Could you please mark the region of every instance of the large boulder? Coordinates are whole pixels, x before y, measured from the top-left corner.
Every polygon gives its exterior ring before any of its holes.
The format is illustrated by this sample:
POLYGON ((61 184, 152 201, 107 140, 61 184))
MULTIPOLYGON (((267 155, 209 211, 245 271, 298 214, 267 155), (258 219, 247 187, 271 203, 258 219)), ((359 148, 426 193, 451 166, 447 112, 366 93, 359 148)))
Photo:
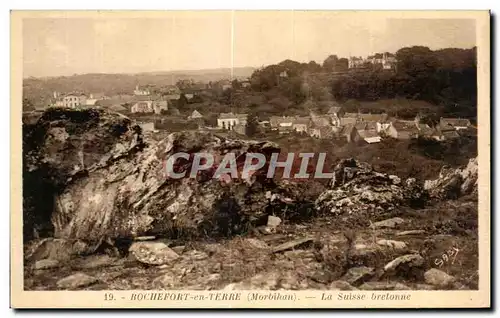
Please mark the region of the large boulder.
POLYGON ((478 187, 478 167, 477 158, 471 158, 466 167, 455 169, 446 166, 441 169, 438 179, 432 180, 426 180, 423 187, 428 191, 431 198, 440 200, 455 199, 461 196, 470 194, 477 195, 478 187))
POLYGON ((332 214, 338 215, 345 212, 368 211, 387 211, 399 205, 418 206, 422 206, 425 202, 425 193, 422 187, 415 179, 411 178, 403 181, 397 176, 376 172, 368 163, 360 162, 354 159, 342 159, 335 167, 333 172, 334 176, 329 185, 331 188, 323 192, 316 201, 316 206, 318 210, 332 214))
MULTIPOLYGON (((273 143, 227 140, 208 133, 194 132, 172 133, 165 139, 148 147, 134 156, 119 159, 102 169, 98 169, 71 184, 56 198, 57 203, 53 217, 57 237, 98 241, 104 238, 130 238, 149 235, 172 236, 195 236, 201 234, 215 235, 220 234, 227 235, 245 230, 241 227, 253 220, 264 218, 269 201, 265 197, 266 190, 275 190, 275 185, 263 176, 254 175, 252 180, 212 178, 214 170, 203 170, 194 178, 171 179, 166 176, 165 162, 170 155, 179 152, 193 154, 197 152, 209 153, 218 159, 228 152, 234 152, 238 162, 244 159, 246 152, 259 152, 268 154, 278 150, 273 143)), ((189 175, 192 159, 181 162, 179 169, 185 170, 189 175)))
POLYGON ((79 110, 74 110, 59 108, 53 108, 43 112, 23 113, 23 206, 24 238, 29 240, 38 233, 43 236, 52 234, 52 226, 50 220, 55 203, 54 197, 63 190, 69 184, 80 178, 84 177, 91 171, 99 169, 122 157, 126 157, 141 149, 143 143, 139 126, 134 125, 130 119, 120 114, 95 109, 79 110))
POLYGON ((265 225, 269 215, 283 216, 280 211, 286 211, 287 219, 313 209, 313 204, 300 198, 301 191, 294 182, 278 182, 266 177, 267 164, 248 178, 212 178, 216 168, 200 171, 195 178, 172 179, 166 176, 165 162, 173 153, 184 152, 191 156, 188 160, 180 159, 175 169, 190 171, 195 153, 210 153, 218 163, 228 153, 234 153, 240 176, 246 153, 262 153, 268 158, 279 149, 275 143, 256 141, 231 140, 207 132, 193 131, 173 133, 159 140, 142 133, 140 128, 125 116, 100 110, 86 110, 52 109, 26 121, 24 127, 24 214, 29 216, 31 229, 50 225, 50 233, 39 236, 51 236, 70 242, 81 240, 87 244, 90 252, 103 242, 113 244, 114 239, 129 239, 151 235, 174 237, 229 235, 248 230, 249 225, 265 225))

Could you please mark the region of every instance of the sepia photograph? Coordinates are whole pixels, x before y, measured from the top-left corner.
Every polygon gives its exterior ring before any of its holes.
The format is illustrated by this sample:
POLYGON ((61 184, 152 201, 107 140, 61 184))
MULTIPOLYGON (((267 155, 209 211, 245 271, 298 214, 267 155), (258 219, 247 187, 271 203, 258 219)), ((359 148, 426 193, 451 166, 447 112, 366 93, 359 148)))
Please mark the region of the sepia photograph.
MULTIPOLYGON (((12 63, 12 117, 13 140, 19 152, 10 154, 19 169, 13 170, 11 183, 17 182, 18 204, 11 207, 12 289, 26 295, 17 302, 37 302, 38 296, 57 291, 103 292, 95 298, 106 306, 126 302, 131 306, 167 306, 189 300, 192 306, 241 306, 269 301, 291 306, 340 307, 373 306, 396 307, 416 302, 415 293, 434 300, 421 302, 417 306, 441 306, 431 291, 460 292, 464 300, 474 293, 476 304, 489 304, 490 170, 489 11, 442 11, 158 11, 146 12, 84 11, 11 11, 13 59, 12 63)), ((75 295, 52 294, 71 305, 81 304, 75 295)), ((448 303, 460 307, 456 297, 450 293, 448 303)))

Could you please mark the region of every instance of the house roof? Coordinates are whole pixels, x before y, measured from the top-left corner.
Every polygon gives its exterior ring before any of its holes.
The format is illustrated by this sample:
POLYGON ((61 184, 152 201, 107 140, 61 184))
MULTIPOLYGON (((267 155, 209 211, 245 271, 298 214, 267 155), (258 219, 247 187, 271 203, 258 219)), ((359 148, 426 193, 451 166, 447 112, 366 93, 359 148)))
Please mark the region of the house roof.
POLYGON ((392 126, 397 130, 403 131, 418 132, 418 130, 414 122, 412 121, 408 121, 396 120, 392 122, 392 126))
POLYGON ((418 127, 417 127, 421 134, 428 136, 432 135, 432 134, 436 131, 429 126, 430 125, 424 124, 419 124, 418 127))
POLYGON ((151 101, 139 101, 134 104, 135 105, 144 105, 144 104, 148 106, 152 105, 153 102, 151 101))
POLYGON ((107 108, 109 109, 117 112, 121 111, 125 111, 128 110, 124 107, 118 104, 114 104, 116 105, 112 105, 107 108))
POLYGON ((235 114, 231 112, 229 113, 220 113, 219 118, 220 119, 237 119, 235 118, 242 119, 246 119, 248 116, 248 114, 235 114))
POLYGON ((443 131, 442 134, 445 138, 456 138, 460 136, 457 131, 453 130, 451 131, 443 131))
POLYGON ((73 93, 69 93, 62 95, 62 98, 70 96, 85 96, 87 95, 83 93, 71 92, 73 93))
POLYGON ((296 117, 295 119, 294 117, 293 124, 299 124, 308 125, 310 123, 311 119, 310 117, 296 117))
POLYGON ((354 126, 358 131, 361 130, 365 130, 366 128, 366 123, 362 122, 360 123, 358 123, 354 124, 354 126))
POLYGON ((351 117, 341 117, 340 120, 341 125, 344 126, 348 124, 355 124, 357 122, 357 118, 351 117))
POLYGON ((360 113, 345 113, 343 116, 343 118, 358 118, 359 114, 360 113))
POLYGON ((444 127, 446 126, 457 127, 466 127, 471 125, 470 121, 468 119, 452 118, 441 118, 440 121, 440 125, 444 127))
POLYGON ((382 114, 359 114, 359 118, 360 118, 364 121, 380 122, 384 122, 387 121, 388 117, 388 115, 384 113, 382 114))
POLYGON ((331 106, 328 111, 327 113, 330 114, 335 114, 339 113, 342 109, 342 107, 340 106, 331 106))
POLYGON ((138 101, 147 101, 151 100, 151 96, 147 96, 137 95, 133 97, 133 100, 137 102, 138 101))
POLYGON ((359 135, 363 138, 368 138, 379 137, 379 135, 376 131, 370 130, 364 130, 362 131, 358 131, 359 135))
POLYGON ((164 106, 168 106, 168 101, 162 100, 157 101, 153 102, 156 104, 154 105, 164 106))
POLYGON ((167 100, 176 100, 180 99, 180 94, 167 94, 169 95, 164 95, 163 98, 167 100))
POLYGON ((293 127, 291 126, 280 126, 279 125, 278 130, 284 132, 289 132, 293 131, 293 127))
POLYGON ((377 123, 375 122, 369 121, 371 122, 365 122, 366 126, 365 127, 366 130, 376 130, 377 128, 377 123))
POLYGON ((200 112, 199 112, 196 110, 194 110, 191 115, 191 118, 201 118, 203 117, 200 112))
POLYGON ((329 126, 324 126, 322 127, 313 127, 309 129, 309 134, 315 134, 319 133, 320 137, 323 138, 330 136, 332 136, 334 132, 333 127, 329 126))
POLYGON ((342 128, 341 133, 341 134, 346 135, 351 133, 355 128, 355 124, 351 123, 348 124, 347 124, 342 128))
POLYGON ((270 119, 270 124, 273 126, 277 126, 283 123, 293 123, 294 121, 294 117, 286 116, 271 116, 270 119))

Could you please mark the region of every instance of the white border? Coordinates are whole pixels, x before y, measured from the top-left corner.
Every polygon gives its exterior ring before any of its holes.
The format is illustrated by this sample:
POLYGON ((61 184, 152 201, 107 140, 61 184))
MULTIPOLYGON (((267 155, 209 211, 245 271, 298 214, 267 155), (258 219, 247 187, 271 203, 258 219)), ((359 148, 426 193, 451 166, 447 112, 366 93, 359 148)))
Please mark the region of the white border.
MULTIPOLYGON (((170 2, 167 4, 163 1, 124 1, 105 3, 104 1, 88 0, 82 6, 75 2, 63 1, 17 1, 7 8, 7 1, 1 3, 2 11, 2 26, 0 34, 3 45, 1 51, 6 70, 10 70, 9 46, 10 36, 9 9, 114 9, 230 9, 359 9, 470 9, 491 9, 495 13, 500 12, 498 1, 490 1, 478 0, 467 2, 449 2, 445 4, 436 1, 422 0, 415 2, 393 1, 345 1, 327 2, 310 0, 306 1, 299 1, 291 0, 277 4, 261 0, 255 0, 242 2, 228 1, 182 1, 175 3, 170 2)), ((5 155, 1 157, 2 162, 0 175, 2 182, 2 202, 9 202, 10 183, 9 156, 5 155)), ((5 107, 9 108, 8 115, 10 115, 9 100, 10 72, 4 71, 1 88, 5 107)), ((0 263, 4 274, 2 282, 4 287, 2 293, 3 299, 9 300, 9 263, 4 261, 0 263)), ((1 116, 2 121, 0 135, 3 140, 2 146, 9 145, 10 141, 9 116, 1 116)), ((1 255, 8 255, 10 249, 8 238, 11 234, 4 236, 1 255)), ((4 212, 5 221, 1 223, 3 233, 9 233, 8 212, 4 212)), ((70 317, 73 313, 67 312, 61 315, 70 317)), ((498 39, 496 32, 491 33, 495 38, 495 43, 498 39)), ((444 313, 440 312, 432 315, 440 316, 444 313)), ((497 56, 497 52, 493 53, 492 60, 497 56)), ((260 312, 253 315, 268 315, 260 312)), ((491 89, 496 91, 498 83, 491 89)), ((1 308, 9 308, 7 303, 1 308)), ((334 315, 346 315, 346 313, 338 313, 334 315)), ((13 315, 13 311, 9 311, 8 315, 13 315)), ((132 313, 138 316, 144 313, 132 313)), ((349 311, 349 315, 358 314, 349 311)), ((104 313, 100 313, 96 316, 104 316, 104 313)), ((122 313, 112 313, 117 316, 122 313)), ((298 314, 305 314, 305 312, 298 312, 298 314)), ((495 119, 499 116, 497 111, 495 119)), ((403 313, 411 315, 416 313, 403 313)), ((292 313, 281 313, 288 315, 292 313)))

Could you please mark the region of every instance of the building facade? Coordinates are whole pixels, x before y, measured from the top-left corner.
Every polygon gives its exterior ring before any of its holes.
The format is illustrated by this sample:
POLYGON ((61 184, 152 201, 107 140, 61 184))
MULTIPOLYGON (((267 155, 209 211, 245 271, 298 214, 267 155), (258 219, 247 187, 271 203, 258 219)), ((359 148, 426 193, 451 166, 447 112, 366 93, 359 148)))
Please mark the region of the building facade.
POLYGON ((134 93, 134 95, 139 96, 149 96, 150 94, 150 90, 146 88, 142 88, 137 85, 135 88, 134 93))
POLYGON ((66 95, 62 98, 62 101, 63 107, 72 108, 76 108, 86 104, 87 99, 86 95, 82 94, 71 93, 66 95))
POLYGON ((236 125, 241 125, 246 126, 247 122, 247 114, 222 113, 221 113, 217 119, 217 125, 219 129, 229 130, 233 130, 236 125))

